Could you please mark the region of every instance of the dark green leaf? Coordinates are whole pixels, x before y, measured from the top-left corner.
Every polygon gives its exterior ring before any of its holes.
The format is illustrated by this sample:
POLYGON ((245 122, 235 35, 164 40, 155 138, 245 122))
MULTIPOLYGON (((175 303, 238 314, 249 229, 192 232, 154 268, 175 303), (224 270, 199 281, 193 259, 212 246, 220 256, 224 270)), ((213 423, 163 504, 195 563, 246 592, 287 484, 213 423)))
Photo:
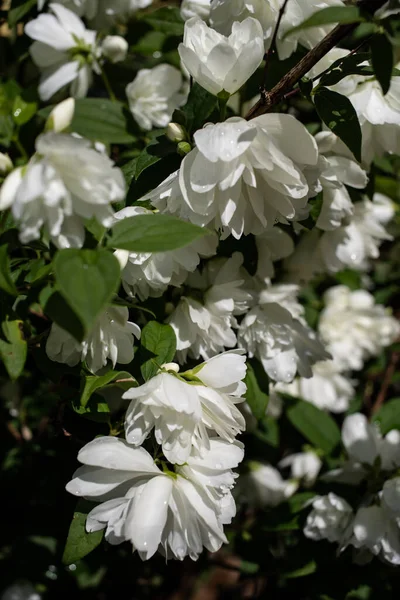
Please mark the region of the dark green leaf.
POLYGON ((80 405, 85 408, 87 404, 93 393, 98 390, 119 379, 130 379, 133 386, 135 383, 135 379, 128 373, 123 371, 121 372, 112 370, 104 375, 100 376, 86 376, 84 379, 84 385, 80 400, 80 405))
POLYGON ((261 420, 259 424, 259 429, 257 429, 254 435, 261 441, 275 448, 279 447, 280 438, 280 434, 279 427, 277 420, 272 417, 268 416, 264 416, 261 420))
POLYGON ((308 99, 310 99, 311 94, 313 87, 312 79, 311 81, 308 77, 303 77, 299 82, 299 87, 302 94, 308 99))
POLYGON ((13 134, 14 125, 11 116, 5 115, 0 114, 0 145, 9 148, 13 134))
POLYGON ((136 169, 136 165, 138 158, 139 157, 135 157, 121 167, 127 186, 128 187, 129 187, 132 181, 135 176, 136 169))
POLYGON ((135 178, 136 180, 144 170, 156 163, 166 156, 176 153, 176 145, 172 142, 164 135, 159 135, 147 145, 136 159, 135 178))
POLYGON ((145 15, 142 19, 152 27, 156 31, 172 36, 183 36, 184 28, 184 24, 178 8, 174 7, 162 7, 145 15))
POLYGON ((317 563, 312 559, 305 564, 290 571, 282 573, 285 579, 292 579, 306 576, 311 574, 315 572, 317 568, 317 563))
POLYGON ((341 437, 340 431, 335 421, 329 414, 324 412, 308 402, 299 400, 287 410, 287 417, 292 424, 308 441, 328 454, 340 443, 341 437))
POLYGON ((189 133, 193 132, 202 127, 209 117, 218 106, 218 99, 215 95, 211 94, 195 82, 190 91, 186 105, 174 113, 172 120, 178 122, 186 127, 189 133))
POLYGON ((159 366, 172 361, 176 351, 176 337, 174 331, 170 325, 161 324, 155 321, 151 321, 142 329, 141 340, 141 345, 140 352, 142 364, 141 365, 141 371, 143 378, 147 381, 157 373, 159 366))
POLYGON ((373 416, 373 421, 379 423, 382 435, 386 435, 390 430, 395 429, 400 430, 400 398, 394 398, 381 406, 377 413, 373 416))
MULTIPOLYGON (((19 2, 17 6, 9 11, 8 16, 8 24, 12 29, 31 9, 37 5, 37 0, 27 0, 24 2, 19 2)), ((13 1, 13 6, 15 4, 13 1)))
POLYGON ((389 91, 394 61, 392 45, 385 33, 379 34, 372 37, 370 44, 372 56, 372 63, 376 77, 380 84, 384 95, 389 91))
POLYGON ((62 295, 82 324, 86 333, 90 330, 99 314, 106 308, 117 290, 120 279, 120 267, 117 259, 105 249, 91 250, 66 249, 58 252, 54 260, 54 269, 57 285, 62 295))
POLYGON ((357 160, 361 162, 361 147, 362 137, 361 130, 356 111, 348 98, 324 87, 319 87, 314 97, 315 105, 317 111, 321 119, 332 131, 336 135, 345 143, 354 155, 357 160))
POLYGON ((85 330, 81 322, 59 291, 55 291, 51 286, 46 286, 41 292, 39 297, 40 303, 46 315, 60 327, 71 334, 76 339, 80 342, 85 338, 85 330))
POLYGON ((18 292, 13 281, 11 277, 10 262, 8 254, 8 245, 6 244, 0 247, 0 288, 9 294, 14 296, 18 295, 18 292))
MULTIPOLYGON (((132 123, 132 118, 121 102, 112 102, 111 100, 98 98, 84 98, 75 100, 75 107, 74 116, 71 124, 70 129, 88 139, 105 143, 128 144, 135 141, 136 137, 130 133, 129 128, 132 123)), ((53 106, 40 110, 39 115, 47 119, 53 107, 53 106)))
POLYGON ((0 341, 0 357, 11 379, 16 379, 22 374, 25 364, 27 353, 27 344, 24 338, 22 330, 23 323, 19 320, 7 320, 2 323, 2 335, 0 341))
POLYGON ((158 214, 147 214, 127 218, 116 223, 112 228, 112 236, 108 241, 108 246, 114 248, 128 250, 134 252, 160 252, 177 249, 186 246, 198 238, 208 234, 208 230, 183 221, 170 215, 158 214))
POLYGON ((62 559, 63 564, 68 565, 72 564, 81 559, 95 549, 101 542, 104 534, 103 530, 90 533, 86 533, 86 524, 87 514, 94 508, 94 504, 85 500, 79 500, 71 522, 62 559))
POLYGON ((262 419, 265 415, 269 400, 269 398, 267 394, 261 391, 252 366, 248 363, 245 381, 244 379, 247 388, 245 396, 247 401, 254 416, 258 420, 262 419))
POLYGON ((365 20, 361 15, 359 8, 355 6, 341 6, 333 7, 324 8, 314 13, 297 26, 292 28, 285 32, 284 39, 296 32, 304 29, 329 24, 347 24, 361 22, 365 20))

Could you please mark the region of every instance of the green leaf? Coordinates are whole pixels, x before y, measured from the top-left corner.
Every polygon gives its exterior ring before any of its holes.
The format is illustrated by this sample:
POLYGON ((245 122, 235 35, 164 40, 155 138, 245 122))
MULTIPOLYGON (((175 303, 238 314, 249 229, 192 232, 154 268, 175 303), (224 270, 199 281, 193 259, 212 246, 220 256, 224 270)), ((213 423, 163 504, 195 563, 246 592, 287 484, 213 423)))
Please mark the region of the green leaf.
POLYGON ((6 244, 0 247, 0 288, 9 294, 13 296, 17 296, 18 292, 13 281, 11 277, 10 262, 8 254, 8 245, 6 244))
POLYGON ((259 424, 259 429, 256 430, 254 434, 256 438, 265 443, 275 448, 279 448, 280 438, 280 433, 279 426, 277 420, 270 416, 264 416, 261 420, 259 424))
POLYGON ((125 179, 127 186, 128 187, 129 187, 132 181, 135 176, 136 169, 136 165, 138 158, 137 156, 122 166, 121 169, 125 179))
POLYGON ((149 24, 154 30, 170 36, 183 36, 184 28, 184 23, 178 8, 174 7, 162 7, 145 15, 142 20, 149 24))
MULTIPOLYGON (((94 98, 84 98, 75 100, 75 107, 74 116, 69 129, 93 141, 99 141, 108 144, 112 143, 119 144, 129 144, 137 139, 129 130, 133 123, 132 117, 121 102, 114 102, 108 99, 94 98)), ((39 115, 46 119, 54 106, 51 106, 39 111, 39 115)))
POLYGON ((339 7, 330 7, 324 8, 314 13, 308 18, 298 25, 285 32, 283 39, 284 39, 296 32, 304 29, 329 24, 348 24, 362 22, 366 20, 361 15, 359 8, 355 6, 345 6, 339 7))
POLYGON ((392 45, 386 34, 382 33, 383 34, 378 34, 372 37, 370 44, 372 56, 372 64, 376 77, 380 84, 384 95, 389 91, 394 61, 392 45))
POLYGON ((379 423, 380 428, 382 435, 386 435, 390 430, 395 429, 400 430, 400 398, 395 398, 382 405, 378 412, 373 416, 373 421, 379 423))
POLYGON ((313 560, 308 561, 303 565, 292 570, 287 572, 283 572, 283 577, 286 579, 292 579, 302 577, 309 575, 313 573, 317 570, 317 563, 313 560))
POLYGON ((12 112, 13 119, 16 124, 20 126, 26 123, 36 114, 38 105, 36 101, 27 101, 20 96, 17 96, 14 102, 12 112))
POLYGON ((299 400, 287 410, 287 417, 294 427, 309 441, 315 446, 328 454, 340 443, 341 437, 340 431, 335 421, 329 414, 324 412, 308 402, 299 400))
POLYGON ((172 118, 173 121, 178 122, 186 127, 189 133, 201 128, 208 118, 218 107, 218 98, 204 89, 199 84, 194 83, 190 91, 186 105, 180 109, 176 110, 172 118))
POLYGON ((71 334, 74 338, 80 342, 85 338, 85 330, 81 322, 60 292, 56 291, 50 286, 46 286, 41 292, 39 296, 40 303, 46 315, 60 327, 71 334))
POLYGON ((118 287, 120 280, 120 267, 117 259, 111 253, 104 249, 88 250, 66 249, 57 252, 53 263, 56 280, 60 292, 83 326, 85 333, 89 332, 97 318, 110 302, 118 287))
POLYGON ((107 242, 108 247, 127 250, 134 252, 160 252, 177 249, 185 246, 202 236, 209 234, 209 230, 202 228, 169 215, 159 214, 146 214, 127 218, 116 223, 112 228, 112 235, 107 242))
POLYGON ((162 324, 155 321, 151 321, 142 329, 140 353, 142 363, 141 366, 141 371, 143 378, 147 381, 157 373, 159 366, 172 361, 176 351, 176 337, 174 331, 170 325, 162 324))
POLYGON ((37 0, 28 0, 21 3, 21 2, 17 3, 13 2, 13 5, 18 4, 16 7, 11 9, 8 14, 8 24, 12 29, 33 7, 37 5, 37 0))
POLYGON ((348 56, 347 57, 338 59, 331 65, 329 72, 322 76, 319 82, 322 86, 327 86, 334 85, 343 79, 345 76, 357 74, 373 74, 373 69, 368 66, 361 66, 362 63, 366 61, 370 61, 370 52, 359 52, 348 56))
POLYGON ((80 400, 80 404, 82 407, 86 407, 93 393, 97 390, 104 387, 118 379, 131 379, 133 385, 135 382, 135 380, 130 373, 110 370, 106 375, 98 376, 86 376, 84 379, 84 384, 83 389, 80 400))
POLYGON ((17 379, 22 373, 25 365, 27 354, 27 344, 23 336, 22 327, 23 323, 19 320, 6 320, 1 324, 2 334, 0 341, 0 357, 11 379, 17 379))
POLYGON ((267 394, 261 391, 254 371, 251 365, 248 363, 247 368, 246 376, 244 381, 247 388, 245 396, 247 401, 254 416, 258 420, 262 419, 265 415, 269 400, 269 398, 267 394))
POLYGON ((79 500, 71 522, 62 559, 63 564, 69 565, 83 558, 97 547, 101 542, 104 534, 104 530, 88 533, 86 531, 86 524, 87 514, 94 508, 94 504, 85 500, 79 500))
POLYGON ((314 96, 315 106, 319 116, 322 120, 332 131, 336 135, 344 142, 354 155, 359 162, 361 161, 361 147, 362 137, 361 130, 357 114, 351 102, 343 95, 323 87, 318 87, 314 96))
POLYGON ((136 159, 135 178, 137 180, 141 173, 149 167, 155 164, 167 155, 176 154, 176 145, 172 142, 164 135, 159 135, 147 145, 136 159))

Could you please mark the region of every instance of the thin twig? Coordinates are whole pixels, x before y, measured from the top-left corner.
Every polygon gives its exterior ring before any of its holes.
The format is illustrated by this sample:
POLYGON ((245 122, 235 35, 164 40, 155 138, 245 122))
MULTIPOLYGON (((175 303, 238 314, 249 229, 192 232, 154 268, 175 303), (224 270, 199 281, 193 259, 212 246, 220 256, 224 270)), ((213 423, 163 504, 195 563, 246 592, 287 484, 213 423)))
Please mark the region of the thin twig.
POLYGON ((280 8, 276 24, 274 29, 272 38, 270 46, 266 53, 265 58, 264 74, 263 85, 263 91, 266 87, 266 81, 268 69, 269 61, 271 57, 275 50, 276 42, 281 22, 287 5, 289 0, 284 0, 284 2, 280 8))
POLYGON ((395 374, 397 365, 400 360, 400 353, 396 352, 393 352, 389 363, 386 369, 380 390, 377 397, 376 401, 372 407, 371 414, 375 414, 383 404, 387 396, 387 393, 392 382, 393 375, 395 374))
MULTIPOLYGON (((281 101, 281 99, 289 93, 297 82, 317 64, 321 59, 325 55, 358 26, 358 23, 337 25, 326 37, 303 57, 278 83, 269 93, 262 89, 260 99, 250 110, 245 118, 249 120, 268 112, 281 101)), ((369 13, 373 14, 385 4, 385 0, 359 0, 357 6, 369 13)))

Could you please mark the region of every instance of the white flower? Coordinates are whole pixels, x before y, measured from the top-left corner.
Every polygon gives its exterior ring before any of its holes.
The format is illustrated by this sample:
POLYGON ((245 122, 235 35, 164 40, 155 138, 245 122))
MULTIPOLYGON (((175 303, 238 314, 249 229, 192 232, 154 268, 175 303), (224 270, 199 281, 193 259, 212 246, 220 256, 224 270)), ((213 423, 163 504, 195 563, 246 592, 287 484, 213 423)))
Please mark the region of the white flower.
POLYGON ((80 16, 86 17, 94 28, 98 30, 108 28, 117 21, 123 22, 138 10, 151 5, 153 0, 60 0, 60 4, 62 4, 80 16))
MULTIPOLYGON (((261 23, 266 49, 269 48, 282 2, 278 0, 212 0, 211 7, 210 22, 216 30, 228 35, 235 21, 241 21, 250 16, 254 17, 261 23)), ((299 44, 311 49, 332 29, 334 25, 327 25, 300 30, 287 38, 282 39, 286 32, 304 21, 314 13, 329 6, 344 6, 340 0, 297 0, 287 4, 278 32, 277 43, 278 54, 281 60, 289 57, 296 49, 299 44)))
MULTIPOLYGON (((187 276, 188 272, 194 271, 200 262, 200 257, 209 257, 216 254, 217 236, 213 234, 200 238, 183 248, 157 253, 136 253, 124 251, 118 251, 118 256, 124 258, 122 274, 122 283, 127 294, 131 296, 138 295, 141 300, 145 300, 150 296, 161 296, 169 285, 177 287, 181 286, 187 276)), ((115 220, 121 220, 141 214, 153 214, 152 211, 139 207, 127 207, 114 214, 115 220)))
POLYGON ((244 429, 244 418, 236 407, 237 403, 242 401, 241 395, 245 393, 245 386, 241 381, 246 373, 245 358, 237 350, 217 356, 187 373, 188 380, 184 380, 185 374, 177 375, 175 371, 161 372, 144 384, 136 388, 131 388, 124 394, 123 398, 132 400, 126 413, 125 430, 127 442, 140 446, 154 427, 156 442, 162 446, 163 452, 170 462, 181 464, 185 463, 192 451, 193 446, 202 454, 210 448, 208 431, 214 431, 225 440, 232 442, 237 434, 244 429))
POLYGON ((42 72, 40 84, 38 90, 42 100, 47 101, 59 90, 71 83, 70 92, 72 97, 85 97, 92 82, 92 69, 98 71, 97 59, 99 54, 96 44, 96 31, 87 30, 78 16, 60 4, 52 3, 48 6, 54 14, 40 14, 39 17, 27 23, 25 27, 25 33, 36 41, 31 45, 30 52, 33 60, 42 72))
POLYGON ((342 429, 342 438, 343 444, 347 452, 350 462, 354 464, 368 465, 373 466, 378 456, 380 457, 380 468, 383 470, 393 470, 400 466, 400 432, 396 430, 392 430, 383 438, 377 426, 368 422, 366 416, 359 413, 355 413, 346 417, 342 429))
POLYGON ((129 46, 128 42, 123 37, 116 35, 107 35, 101 45, 102 55, 106 58, 112 63, 122 62, 126 58, 129 46))
POLYGON ((278 220, 284 223, 304 214, 310 188, 303 171, 306 166, 316 166, 318 157, 316 142, 301 123, 292 116, 283 114, 266 114, 248 122, 238 117, 233 117, 222 123, 207 126, 194 134, 197 147, 184 158, 179 171, 172 175, 150 194, 141 200, 150 198, 153 204, 162 211, 175 213, 198 225, 222 229, 225 237, 230 233, 237 239, 250 233, 261 234, 278 220))
POLYGON ((53 323, 46 345, 46 352, 51 360, 73 366, 82 361, 86 361, 88 367, 92 372, 96 372, 106 365, 109 358, 114 368, 117 363, 128 364, 133 360, 134 352, 134 337, 140 339, 140 329, 135 323, 128 321, 129 313, 126 307, 109 306, 98 318, 91 331, 81 344, 67 332, 57 325, 53 323))
POLYGON ((379 258, 379 248, 383 241, 392 239, 391 235, 387 232, 384 226, 394 214, 393 201, 381 194, 374 194, 372 202, 366 198, 362 201, 355 204, 353 216, 339 228, 324 233, 319 242, 318 248, 325 267, 330 272, 335 272, 346 267, 363 271, 368 269, 370 264, 369 259, 379 258))
POLYGON ((399 484, 400 480, 399 477, 386 481, 380 494, 381 500, 380 506, 376 505, 359 508, 356 514, 353 525, 353 535, 350 542, 354 547, 368 550, 374 555, 379 555, 386 561, 394 565, 400 565, 400 537, 399 520, 398 516, 399 512, 399 484), (394 500, 395 506, 390 505, 394 500))
POLYGON ((344 546, 351 534, 351 526, 353 518, 353 512, 351 506, 342 498, 333 493, 327 495, 318 497, 312 503, 313 508, 308 516, 304 531, 305 536, 315 541, 326 539, 331 542, 338 542, 344 546))
POLYGON ((125 196, 125 183, 121 170, 106 156, 95 151, 88 140, 69 135, 50 132, 38 137, 36 141, 36 153, 26 167, 16 169, 7 177, 0 191, 0 210, 11 208, 12 213, 19 226, 21 243, 26 243, 40 237, 41 227, 45 227, 55 244, 61 248, 82 246, 84 239, 84 220, 94 217, 106 227, 112 225, 113 215, 110 203, 123 200, 125 196))
POLYGON ((256 242, 258 257, 256 277, 266 284, 270 279, 274 277, 275 272, 273 263, 277 261, 290 256, 294 251, 294 243, 290 235, 278 227, 270 227, 256 237, 256 242))
POLYGON ((293 479, 299 480, 303 480, 304 485, 307 487, 312 487, 316 480, 322 466, 322 462, 315 452, 310 451, 306 452, 303 452, 290 455, 281 460, 278 465, 281 468, 291 467, 291 475, 293 479))
POLYGON ((363 163, 368 167, 376 156, 383 156, 386 152, 400 154, 400 82, 398 77, 392 77, 389 91, 384 96, 378 81, 370 78, 358 86, 356 90, 350 95, 350 99, 356 111, 360 121, 362 132, 362 155, 363 163))
POLYGON ((180 7, 180 12, 182 19, 186 21, 193 17, 198 17, 206 21, 208 20, 210 12, 210 4, 211 0, 182 0, 180 7))
POLYGON ((274 394, 284 393, 309 402, 321 409, 337 413, 345 412, 348 409, 350 401, 355 397, 355 390, 352 381, 340 372, 335 362, 329 360, 315 363, 312 367, 312 377, 308 378, 297 378, 292 382, 288 384, 282 383, 275 384, 273 387, 274 394))
POLYGON ((72 122, 74 116, 75 106, 75 98, 68 98, 55 106, 50 113, 48 118, 46 122, 45 129, 47 131, 51 130, 57 133, 61 133, 69 128, 72 122))
POLYGON ((260 23, 251 17, 240 23, 235 23, 232 28, 232 32, 228 38, 208 27, 199 17, 194 17, 185 22, 184 38, 178 49, 181 60, 184 66, 197 83, 211 93, 216 95, 223 91, 233 94, 243 85, 256 70, 262 61, 264 54, 263 35, 260 23))
POLYGON ((345 286, 336 286, 329 289, 324 295, 325 307, 320 316, 319 325, 319 332, 338 368, 342 370, 359 370, 363 368, 364 361, 373 356, 377 356, 384 348, 394 342, 400 333, 400 326, 396 319, 391 316, 382 305, 376 305, 373 296, 365 290, 352 291, 345 286))
POLYGON ((227 541, 223 531, 223 525, 230 522, 235 513, 235 505, 230 490, 233 485, 235 476, 231 471, 243 459, 243 449, 239 443, 229 444, 219 440, 210 440, 210 450, 202 459, 189 457, 187 466, 176 469, 175 473, 161 471, 144 448, 134 448, 124 441, 113 436, 94 439, 79 452, 78 459, 84 466, 80 467, 66 487, 68 491, 75 495, 102 502, 87 515, 86 528, 88 532, 97 531, 106 528, 105 536, 108 542, 115 545, 128 540, 143 560, 149 559, 158 550, 168 558, 182 560, 187 555, 196 560, 204 547, 214 553, 227 541))
POLYGON ((327 231, 335 229, 341 225, 344 218, 353 215, 353 205, 350 197, 345 185, 358 189, 363 189, 367 184, 368 178, 365 172, 355 161, 345 156, 341 156, 329 151, 326 137, 330 138, 332 134, 325 132, 317 133, 316 139, 320 153, 318 166, 320 171, 319 180, 322 185, 323 203, 316 225, 320 229, 327 231))
POLYGON ((130 109, 134 118, 143 129, 150 130, 153 126, 160 127, 166 127, 171 119, 174 110, 184 103, 186 97, 182 92, 183 79, 179 70, 167 64, 161 64, 151 69, 143 69, 139 70, 135 78, 126 88, 126 93, 130 109))
POLYGON ((7 175, 13 168, 13 164, 11 160, 7 154, 1 153, 0 154, 0 175, 3 176, 7 175))
POLYGON ((302 304, 298 302, 299 286, 292 284, 281 283, 283 284, 270 284, 262 288, 259 295, 259 305, 274 303, 278 304, 290 312, 293 317, 300 320, 302 323, 306 323, 303 318, 305 310, 302 304))
POLYGON ((268 506, 274 507, 283 502, 293 495, 296 491, 298 487, 297 482, 284 480, 277 469, 269 465, 252 461, 249 465, 251 469, 249 473, 240 477, 239 483, 242 494, 251 505, 258 507, 268 506))
POLYGON ((200 274, 198 271, 189 275, 186 285, 193 290, 186 296, 182 296, 179 303, 174 311, 168 319, 169 324, 173 327, 177 338, 177 355, 180 362, 185 362, 188 355, 195 358, 201 357, 207 359, 217 354, 227 348, 233 348, 236 344, 236 335, 232 329, 238 325, 234 315, 243 314, 253 303, 253 295, 249 289, 245 271, 241 267, 244 257, 239 253, 234 253, 230 259, 217 258, 208 262, 200 274))
POLYGON ((304 377, 312 377, 312 371, 311 366, 319 360, 330 358, 329 354, 325 351, 314 332, 300 321, 292 317, 291 313, 285 308, 275 303, 270 303, 252 309, 246 314, 239 327, 238 340, 239 347, 244 348, 250 357, 256 356, 261 362, 266 372, 271 379, 288 383, 292 381, 297 372, 304 377))

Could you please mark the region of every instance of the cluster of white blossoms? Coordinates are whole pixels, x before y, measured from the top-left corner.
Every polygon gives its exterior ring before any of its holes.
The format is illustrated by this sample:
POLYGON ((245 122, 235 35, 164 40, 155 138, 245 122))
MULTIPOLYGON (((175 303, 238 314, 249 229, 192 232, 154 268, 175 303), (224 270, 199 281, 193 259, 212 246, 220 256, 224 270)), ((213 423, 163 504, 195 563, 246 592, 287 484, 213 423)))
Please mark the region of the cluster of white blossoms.
POLYGON ((308 516, 304 532, 306 536, 314 540, 326 539, 339 544, 339 550, 343 551, 349 545, 353 546, 362 557, 363 563, 375 555, 394 565, 400 565, 400 479, 397 474, 400 463, 400 432, 392 429, 384 438, 380 433, 378 425, 369 423, 364 415, 357 413, 346 418, 343 424, 342 440, 349 459, 342 468, 328 473, 323 477, 330 481, 339 481, 350 486, 355 486, 366 480, 368 486, 357 507, 352 506, 343 498, 333 493, 314 499, 312 510, 308 516))
MULTIPOLYGON (((237 438, 246 429, 246 360, 255 361, 270 383, 269 418, 281 415, 285 394, 308 402, 325 411, 344 413, 355 395, 357 371, 400 336, 400 323, 368 292, 329 283, 315 329, 309 325, 301 301, 302 285, 323 273, 332 275, 347 268, 366 273, 384 241, 393 239, 389 227, 396 210, 391 200, 382 194, 367 195, 368 171, 375 156, 400 151, 400 83, 395 77, 386 96, 375 79, 360 75, 344 78, 334 89, 348 95, 360 119, 363 135, 362 164, 332 132, 323 130, 314 135, 292 114, 268 113, 249 120, 238 114, 225 119, 226 103, 260 67, 274 38, 279 60, 287 59, 299 47, 312 48, 333 28, 332 24, 290 31, 321 8, 345 6, 341 0, 298 0, 287 3, 276 38, 274 34, 282 0, 183 0, 179 10, 185 22, 184 36, 172 65, 155 60, 150 68, 140 68, 126 88, 125 100, 140 133, 151 136, 152 128, 169 128, 169 143, 184 142, 180 168, 133 203, 121 209, 128 193, 119 153, 74 133, 74 99, 85 97, 101 77, 110 88, 104 67, 127 59, 128 41, 114 32, 137 11, 150 7, 152 0, 61 0, 57 3, 38 2, 39 16, 26 24, 25 33, 31 38, 30 55, 40 72, 39 97, 44 101, 72 96, 53 110, 29 160, 14 169, 10 157, 0 154, 0 211, 9 210, 23 246, 41 239, 48 249, 84 248, 89 221, 103 228, 107 241, 99 240, 119 261, 122 300, 114 295, 80 343, 57 323, 50 325, 45 350, 51 360, 100 376, 119 365, 131 365, 150 310, 137 303, 166 296, 161 321, 171 326, 176 338, 176 361, 157 365, 153 376, 134 383, 121 397, 127 404, 120 436, 98 437, 79 450, 80 464, 66 490, 96 503, 86 519, 87 532, 103 530, 111 545, 129 541, 143 560, 159 552, 169 559, 197 558, 204 548, 215 553, 227 540, 223 527, 231 522, 236 510, 233 489, 245 448, 237 438), (129 219, 160 214, 176 217, 209 232, 183 247, 162 252, 133 252, 105 232, 129 219), (190 79, 216 98, 221 117, 190 134, 179 123, 170 123, 175 110, 186 104, 190 79), (321 206, 312 232, 304 226, 312 214, 313 200, 321 206), (133 323, 128 307, 144 311, 133 323), (254 251, 251 258, 244 246, 250 240, 254 251)), ((391 430, 385 437, 359 413, 345 418, 342 441, 349 457, 343 468, 325 476, 327 480, 355 484, 369 479, 369 490, 357 508, 333 493, 314 499, 305 529, 306 537, 337 542, 341 550, 350 545, 400 565, 400 476, 400 433, 391 430)), ((312 488, 324 464, 316 448, 304 447, 302 452, 285 455, 276 465, 252 461, 241 477, 238 496, 254 506, 275 506, 291 497, 300 486, 312 488), (291 470, 287 480, 280 471, 291 470)), ((348 51, 337 50, 326 57, 312 71, 313 78, 348 51)))

